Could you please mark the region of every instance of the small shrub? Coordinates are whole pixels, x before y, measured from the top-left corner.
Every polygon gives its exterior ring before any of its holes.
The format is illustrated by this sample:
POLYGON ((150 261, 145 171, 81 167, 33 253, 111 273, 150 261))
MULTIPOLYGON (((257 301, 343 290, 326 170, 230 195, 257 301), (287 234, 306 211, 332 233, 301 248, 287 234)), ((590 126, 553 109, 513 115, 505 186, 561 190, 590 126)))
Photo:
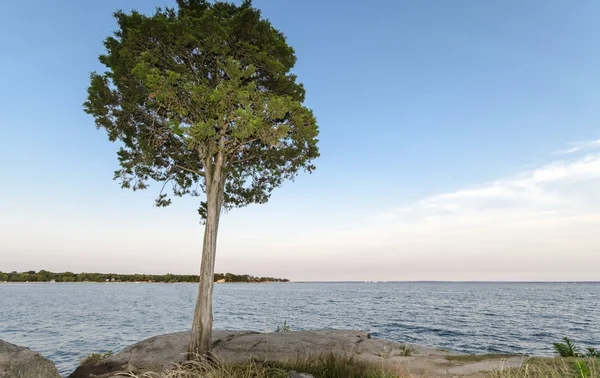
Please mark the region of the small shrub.
POLYGON ((403 345, 397 348, 398 354, 398 355, 403 356, 413 356, 416 352, 417 351, 413 348, 407 345, 403 345))
POLYGON ((290 332, 291 330, 288 324, 287 325, 287 321, 284 320, 283 324, 282 326, 278 326, 275 332, 290 332))
POLYGON ((581 357, 580 353, 577 352, 577 348, 573 342, 567 337, 563 337, 564 343, 553 343, 553 346, 558 355, 562 357, 581 357))
POLYGON ((85 358, 81 361, 81 365, 96 365, 113 355, 112 350, 101 354, 99 353, 92 353, 85 358))
POLYGON ((584 353, 579 352, 579 348, 567 337, 563 337, 564 343, 554 343, 553 346, 555 350, 560 357, 579 357, 596 358, 600 358, 600 351, 595 348, 590 347, 586 348, 584 353))
POLYGON ((586 356, 592 358, 600 358, 600 350, 590 347, 589 347, 587 348, 586 349, 586 356))

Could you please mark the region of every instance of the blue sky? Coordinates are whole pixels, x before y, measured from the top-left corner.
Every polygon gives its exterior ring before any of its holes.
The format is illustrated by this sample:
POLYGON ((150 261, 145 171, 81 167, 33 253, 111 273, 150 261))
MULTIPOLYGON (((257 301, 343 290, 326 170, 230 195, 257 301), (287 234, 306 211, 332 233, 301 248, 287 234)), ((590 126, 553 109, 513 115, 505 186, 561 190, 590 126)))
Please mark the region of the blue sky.
MULTIPOLYGON (((600 271, 585 267, 600 264, 594 245, 600 241, 593 230, 600 226, 599 185, 600 48, 600 3, 593 1, 383 1, 363 2, 254 0, 254 4, 285 35, 298 54, 297 75, 307 88, 307 104, 315 111, 320 127, 321 157, 314 175, 304 175, 275 192, 269 204, 232 211, 222 218, 216 270, 255 274, 285 275, 293 279, 521 279, 600 279, 600 271), (535 267, 514 269, 522 257, 548 262, 535 267), (566 252, 580 254, 573 270, 564 269, 566 252), (557 180, 538 180, 539 175, 550 175, 557 180), (562 241, 548 242, 549 235, 562 241)), ((167 209, 151 208, 158 187, 154 186, 144 193, 123 191, 111 178, 117 166, 115 147, 82 110, 91 71, 103 70, 96 57, 103 52, 102 40, 117 28, 111 14, 117 9, 153 12, 154 6, 174 3, 137 0, 90 2, 58 1, 7 2, 0 17, 0 79, 3 84, 0 93, 0 157, 4 161, 0 227, 0 270, 50 269, 54 270, 177 273, 194 273, 198 270, 202 231, 196 220, 196 199, 184 199, 167 209)))

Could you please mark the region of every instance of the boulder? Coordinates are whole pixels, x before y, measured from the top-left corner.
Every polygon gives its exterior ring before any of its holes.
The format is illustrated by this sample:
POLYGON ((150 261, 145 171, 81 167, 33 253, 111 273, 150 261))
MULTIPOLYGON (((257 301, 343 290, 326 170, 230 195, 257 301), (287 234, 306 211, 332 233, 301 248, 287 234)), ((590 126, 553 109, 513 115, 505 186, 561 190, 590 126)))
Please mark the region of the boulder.
MULTIPOLYGON (((372 337, 366 332, 346 330, 318 330, 314 331, 303 331, 260 333, 249 331, 213 331, 213 351, 217 360, 227 364, 240 364, 256 362, 292 363, 296 360, 300 360, 325 354, 332 354, 352 358, 357 362, 386 368, 402 376, 421 377, 485 377, 488 371, 510 366, 520 366, 524 360, 520 357, 502 358, 492 355, 488 357, 482 356, 474 361, 466 359, 448 357, 456 353, 415 345, 410 345, 372 337)), ((187 348, 190 338, 190 332, 179 332, 152 337, 126 348, 117 354, 103 360, 95 365, 85 364, 76 369, 68 378, 116 378, 118 373, 128 373, 161 372, 172 367, 174 363, 184 362, 187 348)), ((288 377, 303 378, 310 378, 310 375, 302 372, 290 372, 288 377)))
MULTIPOLYGON (((366 361, 379 360, 384 356, 399 356, 404 349, 405 344, 370 337, 367 332, 342 330, 318 330, 310 331, 259 333, 251 331, 213 331, 213 351, 220 362, 231 364, 246 363, 254 361, 285 362, 326 353, 332 353, 342 355, 351 355, 366 361)), ((108 378, 119 372, 127 372, 140 373, 148 371, 156 372, 165 370, 185 360, 185 356, 190 337, 190 332, 179 332, 152 337, 133 345, 95 365, 81 365, 68 378, 87 378, 92 375, 102 378, 108 378)), ((435 352, 436 350, 414 346, 414 353, 424 355, 435 352)))
MULTIPOLYGON (((149 371, 158 372, 168 369, 175 363, 184 362, 191 335, 190 332, 178 332, 152 337, 125 348, 124 350, 108 358, 104 359, 97 364, 82 364, 68 378, 86 378, 90 377, 109 378, 120 372, 127 372, 140 373, 149 371)), ((213 346, 246 334, 257 333, 250 331, 213 331, 213 346)))
POLYGON ((45 358, 38 353, 24 347, 22 347, 0 340, 0 378, 61 378, 53 362, 45 358))

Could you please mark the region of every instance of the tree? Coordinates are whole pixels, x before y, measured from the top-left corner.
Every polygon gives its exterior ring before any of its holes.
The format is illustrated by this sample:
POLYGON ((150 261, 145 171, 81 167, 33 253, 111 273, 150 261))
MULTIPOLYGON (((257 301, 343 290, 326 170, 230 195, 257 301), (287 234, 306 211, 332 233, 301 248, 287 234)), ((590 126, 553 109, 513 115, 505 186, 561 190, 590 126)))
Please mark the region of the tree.
POLYGON ((121 168, 114 173, 123 187, 135 190, 146 189, 151 181, 163 184, 156 202, 156 206, 167 206, 172 202, 165 190, 170 187, 175 196, 202 196, 198 210, 205 227, 197 303, 195 309, 189 355, 206 354, 211 348, 213 278, 219 221, 222 211, 251 204, 267 202, 273 190, 302 171, 313 172, 313 160, 319 156, 317 144, 318 128, 312 111, 303 105, 305 90, 291 71, 296 61, 295 53, 282 34, 272 26, 248 0, 239 5, 201 0, 177 0, 177 8, 158 8, 151 17, 137 12, 115 12, 119 30, 105 40, 106 53, 98 59, 107 67, 106 72, 92 74, 84 109, 95 118, 96 127, 106 129, 109 140, 121 142, 118 157, 121 168))

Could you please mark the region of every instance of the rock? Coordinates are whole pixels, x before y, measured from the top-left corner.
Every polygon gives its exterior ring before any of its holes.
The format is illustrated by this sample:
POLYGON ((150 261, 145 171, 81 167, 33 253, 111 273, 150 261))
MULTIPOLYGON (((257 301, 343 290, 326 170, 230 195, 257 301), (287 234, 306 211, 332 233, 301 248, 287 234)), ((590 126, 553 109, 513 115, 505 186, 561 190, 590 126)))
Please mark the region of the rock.
POLYGON ((0 378, 61 378, 53 362, 45 358, 38 353, 24 347, 22 347, 0 340, 0 378))
MULTIPOLYGON (((472 364, 455 360, 449 360, 445 357, 456 353, 370 337, 368 333, 359 331, 337 330, 318 330, 314 331, 304 331, 260 333, 249 331, 213 331, 213 351, 219 361, 229 364, 240 364, 252 362, 271 362, 288 363, 296 360, 324 354, 332 354, 352 357, 358 362, 389 368, 393 371, 415 377, 448 377, 467 376, 471 377, 473 373, 492 370, 498 367, 498 361, 472 364)), ((190 332, 181 332, 152 337, 133 345, 93 366, 83 365, 76 369, 68 378, 110 378, 121 372, 125 373, 130 372, 137 374, 150 371, 161 372, 184 360, 190 337, 190 332)), ((309 374, 292 372, 288 377, 311 378, 309 374)), ((519 361, 511 361, 511 366, 518 366, 519 361)))
MULTIPOLYGON (((127 372, 140 373, 148 371, 158 372, 170 368, 175 363, 180 363, 184 361, 188 345, 191 337, 189 332, 170 333, 149 338, 131 346, 127 347, 122 351, 110 357, 103 360, 98 365, 81 365, 74 372, 69 375, 69 378, 87 378, 91 376, 102 378, 108 378, 119 372, 127 372)), ((213 331, 213 345, 217 345, 242 335, 256 333, 251 331, 213 331)))
MULTIPOLYGON (((373 338, 367 333, 358 331, 336 330, 319 330, 315 331, 305 331, 260 333, 249 331, 213 331, 213 351, 219 360, 225 363, 247 363, 253 361, 288 362, 293 359, 303 358, 325 353, 332 353, 342 355, 355 355, 366 360, 370 357, 379 359, 385 355, 395 355, 405 345, 391 341, 373 338)), ((169 368, 175 363, 183 362, 190 337, 190 332, 180 332, 153 337, 126 348, 121 352, 104 360, 100 364, 93 366, 80 366, 68 378, 87 378, 91 374, 103 378, 107 378, 117 372, 126 372, 141 373, 147 371, 162 371, 169 368)), ((423 348, 415 353, 428 353, 436 350, 423 348)))

